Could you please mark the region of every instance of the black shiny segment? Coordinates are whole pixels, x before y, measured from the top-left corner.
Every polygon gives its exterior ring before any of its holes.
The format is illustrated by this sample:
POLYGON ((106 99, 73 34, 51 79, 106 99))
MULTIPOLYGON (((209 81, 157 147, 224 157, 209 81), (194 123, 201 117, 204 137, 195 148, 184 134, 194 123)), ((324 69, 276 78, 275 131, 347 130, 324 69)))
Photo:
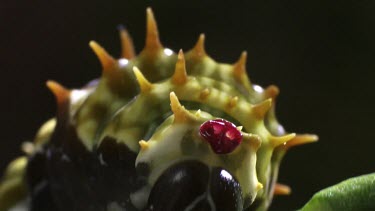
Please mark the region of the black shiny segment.
MULTIPOLYGON (((201 200, 199 201, 195 204, 191 204, 191 209, 189 210, 198 211, 208 211, 213 210, 210 205, 208 201, 205 199, 206 200, 201 200)), ((184 210, 188 210, 190 209, 186 209, 184 210)))
POLYGON ((243 203, 241 188, 238 182, 230 173, 223 169, 216 167, 211 169, 204 164, 198 161, 183 161, 172 166, 165 171, 159 178, 152 189, 148 202, 147 211, 181 211, 185 210, 194 211, 209 211, 213 210, 228 211, 242 211, 243 203))
POLYGON ((130 195, 136 180, 136 172, 134 164, 137 155, 124 144, 118 143, 115 139, 108 137, 104 138, 98 148, 92 151, 88 151, 77 136, 74 129, 68 126, 63 134, 56 131, 50 142, 41 153, 41 155, 36 154, 35 158, 31 158, 27 173, 28 180, 31 188, 32 196, 31 200, 35 210, 42 211, 58 210, 62 211, 71 210, 100 211, 106 211, 109 206, 115 205, 128 211, 132 211, 136 210, 130 201, 130 195), (48 203, 54 201, 56 208, 52 208, 48 203))
POLYGON ((236 179, 227 171, 221 168, 216 167, 212 171, 210 181, 210 192, 215 205, 218 210, 242 211, 243 207, 242 193, 240 185, 236 179))
POLYGON ((161 211, 175 211, 184 210, 194 201, 199 197, 206 194, 209 177, 209 170, 207 166, 197 161, 186 161, 174 165, 169 168, 161 175, 152 189, 148 202, 148 210, 161 211))

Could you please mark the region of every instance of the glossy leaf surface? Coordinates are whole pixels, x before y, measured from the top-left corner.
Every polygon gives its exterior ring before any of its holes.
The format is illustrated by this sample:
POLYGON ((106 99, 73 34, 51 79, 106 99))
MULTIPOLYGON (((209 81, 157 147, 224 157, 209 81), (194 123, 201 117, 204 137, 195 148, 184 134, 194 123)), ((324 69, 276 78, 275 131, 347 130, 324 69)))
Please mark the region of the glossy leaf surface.
POLYGON ((375 210, 375 173, 356 177, 344 181, 338 184, 325 189, 315 194, 312 198, 300 211, 314 211, 318 210, 329 211, 362 211, 375 210))

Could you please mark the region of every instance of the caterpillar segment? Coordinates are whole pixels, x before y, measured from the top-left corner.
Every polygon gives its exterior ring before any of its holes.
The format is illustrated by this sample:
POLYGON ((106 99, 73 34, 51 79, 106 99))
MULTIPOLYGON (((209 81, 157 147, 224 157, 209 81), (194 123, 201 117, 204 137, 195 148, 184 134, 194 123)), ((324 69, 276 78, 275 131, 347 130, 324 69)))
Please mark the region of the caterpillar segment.
POLYGON ((68 89, 51 80, 46 84, 56 97, 58 111, 55 119, 49 120, 40 130, 28 150, 23 165, 11 163, 0 186, 0 203, 12 198, 5 208, 1 207, 0 211, 9 209, 28 196, 31 200, 27 206, 32 210, 165 210, 267 210, 274 194, 290 194, 290 188, 277 183, 278 169, 283 156, 291 147, 317 141, 317 135, 287 133, 277 120, 275 114, 275 104, 279 89, 273 84, 265 89, 251 82, 246 71, 247 54, 245 50, 234 64, 219 63, 210 57, 205 50, 205 35, 201 34, 193 48, 185 53, 181 49, 177 54, 162 45, 153 12, 149 7, 146 11, 147 18, 145 47, 139 54, 135 53, 131 37, 123 26, 119 28, 122 49, 120 58, 116 59, 95 41, 89 43, 102 65, 102 76, 80 89, 68 89), (8 178, 16 165, 21 173, 14 173, 15 181, 8 178), (21 187, 20 195, 11 193, 21 187))
POLYGON ((243 141, 233 152, 227 155, 219 155, 212 151, 207 142, 203 142, 199 135, 199 126, 206 121, 214 118, 209 113, 201 112, 199 117, 192 112, 185 109, 180 103, 175 93, 171 92, 170 96, 171 104, 171 109, 173 112, 172 119, 167 119, 165 124, 158 128, 148 142, 140 141, 141 150, 137 156, 136 165, 141 163, 150 165, 150 175, 148 179, 148 186, 147 190, 150 190, 158 178, 165 169, 184 160, 198 160, 204 163, 208 166, 220 166, 232 173, 237 179, 242 188, 243 198, 252 202, 261 186, 256 177, 255 162, 256 164, 256 151, 259 147, 261 142, 258 136, 251 134, 243 133, 243 141), (241 158, 242 162, 236 165, 232 164, 241 158))

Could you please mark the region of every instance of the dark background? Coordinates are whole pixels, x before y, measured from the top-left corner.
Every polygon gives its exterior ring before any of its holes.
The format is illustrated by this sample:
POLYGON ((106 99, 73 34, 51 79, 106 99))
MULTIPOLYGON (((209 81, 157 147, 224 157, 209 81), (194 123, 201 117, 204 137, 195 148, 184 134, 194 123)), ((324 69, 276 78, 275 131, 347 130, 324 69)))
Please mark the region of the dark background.
POLYGON ((145 7, 152 6, 158 22, 162 43, 176 51, 181 48, 186 51, 192 47, 201 31, 206 33, 207 52, 219 62, 235 62, 243 49, 248 51, 248 71, 253 82, 265 86, 276 83, 281 89, 277 110, 279 119, 289 131, 317 133, 320 137, 320 142, 290 150, 284 160, 280 175, 280 181, 291 185, 293 192, 289 197, 277 197, 271 210, 292 210, 300 207, 318 190, 352 176, 375 172, 374 148, 375 144, 373 120, 375 116, 372 100, 375 96, 373 79, 375 75, 375 1, 367 0, 344 1, 294 0, 285 1, 257 0, 229 1, 225 4, 214 1, 195 0, 179 1, 134 0, 96 1, 51 0, 47 1, 4 1, 0 2, 0 71, 1 77, 0 90, 1 108, 0 157, 0 173, 10 160, 20 154, 20 143, 32 138, 39 125, 55 114, 54 98, 45 87, 46 79, 54 79, 69 87, 78 87, 100 75, 100 64, 87 45, 90 40, 96 40, 115 56, 119 56, 120 48, 116 26, 123 22, 133 36, 137 51, 143 49, 145 25, 145 7))

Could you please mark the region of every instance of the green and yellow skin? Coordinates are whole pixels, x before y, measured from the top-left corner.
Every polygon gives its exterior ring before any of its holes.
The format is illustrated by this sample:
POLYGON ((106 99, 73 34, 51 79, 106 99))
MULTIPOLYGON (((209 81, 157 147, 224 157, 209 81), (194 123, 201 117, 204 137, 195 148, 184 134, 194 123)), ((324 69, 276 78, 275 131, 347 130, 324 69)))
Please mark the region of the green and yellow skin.
POLYGON ((98 57, 103 67, 102 75, 99 80, 80 89, 69 90, 51 80, 47 84, 56 97, 58 106, 57 116, 42 127, 33 144, 29 144, 26 150, 28 155, 10 164, 0 186, 0 210, 6 210, 27 196, 31 197, 32 206, 42 206, 39 197, 42 193, 34 193, 35 188, 44 183, 43 192, 53 202, 51 206, 58 209, 113 210, 154 210, 149 198, 154 187, 167 171, 173 171, 173 166, 186 162, 196 162, 191 166, 206 166, 212 174, 217 167, 229 173, 235 184, 239 184, 241 203, 236 205, 238 210, 267 210, 274 194, 289 194, 288 187, 276 183, 279 165, 284 154, 291 147, 301 144, 317 141, 317 135, 286 133, 275 117, 275 99, 279 92, 278 88, 272 85, 265 89, 251 83, 246 73, 246 52, 242 53, 238 61, 233 64, 218 63, 208 56, 204 47, 204 34, 200 35, 196 46, 185 54, 181 49, 178 54, 162 46, 159 37, 156 23, 151 9, 147 9, 147 35, 144 49, 136 56, 130 37, 124 29, 119 30, 123 47, 122 56, 116 60, 94 41, 90 41, 90 46, 98 57), (243 137, 241 144, 233 151, 227 154, 217 154, 199 134, 199 128, 204 122, 215 119, 225 119, 235 124, 243 137), (117 192, 116 185, 111 181, 111 174, 114 181, 121 181, 118 187, 125 187, 142 178, 139 186, 126 189, 125 194, 117 192), (82 182, 82 201, 69 204, 72 195, 79 192, 82 182), (97 192, 114 190, 113 196, 101 195, 97 192), (91 205, 84 204, 86 200, 95 200, 91 205), (140 173, 145 166, 148 174, 140 173), (102 197, 109 197, 102 201, 102 197))

